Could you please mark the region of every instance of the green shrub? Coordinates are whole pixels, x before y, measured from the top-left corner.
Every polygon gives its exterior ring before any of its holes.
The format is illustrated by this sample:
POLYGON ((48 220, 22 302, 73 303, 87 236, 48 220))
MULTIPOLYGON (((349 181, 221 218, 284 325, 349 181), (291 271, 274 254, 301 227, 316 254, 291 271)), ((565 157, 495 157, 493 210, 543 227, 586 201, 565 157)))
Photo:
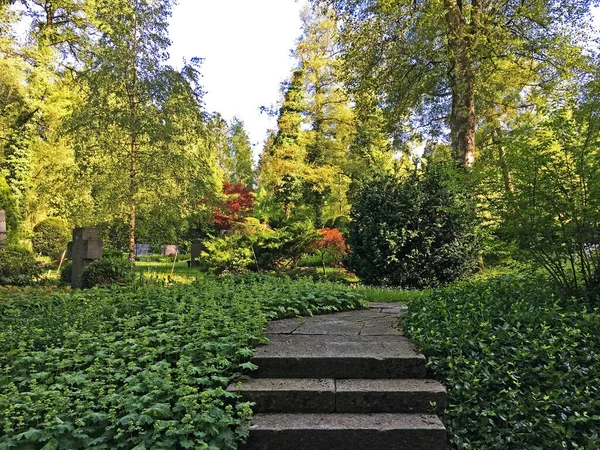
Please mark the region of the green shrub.
POLYGON ((238 394, 224 390, 232 381, 255 367, 249 363, 255 344, 266 342, 264 331, 267 319, 366 307, 359 294, 332 284, 288 280, 251 274, 202 279, 194 283, 167 287, 156 284, 61 293, 38 289, 30 291, 26 296, 19 292, 7 293, 0 306, 0 448, 26 449, 33 448, 78 449, 190 448, 234 450, 246 436, 251 414, 250 404, 242 402, 238 394))
POLYGON ((27 249, 22 247, 12 246, 0 251, 0 285, 7 285, 22 286, 31 285, 41 277, 43 270, 43 265, 35 259, 34 255, 27 249))
POLYGON ((7 233, 7 239, 9 243, 13 243, 17 241, 17 236, 19 229, 19 223, 21 219, 19 212, 13 193, 8 184, 4 176, 0 173, 0 209, 4 210, 5 214, 7 233))
POLYGON ((65 250, 66 252, 67 244, 71 239, 71 231, 66 222, 59 218, 52 217, 42 221, 35 226, 33 230, 34 232, 32 240, 32 245, 35 252, 44 256, 48 256, 52 258, 59 258, 65 250))
POLYGON ((215 238, 205 243, 207 250, 202 254, 213 273, 220 273, 226 270, 237 274, 248 270, 257 271, 264 271, 288 269, 296 266, 304 255, 310 252, 312 244, 320 237, 309 222, 297 222, 276 230, 267 229, 259 231, 255 229, 251 232, 215 238))
POLYGON ((85 268, 81 274, 81 288, 90 288, 99 285, 109 286, 115 284, 122 284, 129 281, 133 278, 134 272, 132 265, 129 261, 122 259, 107 259, 103 258, 94 261, 85 268))
POLYGON ((126 253, 120 250, 112 248, 106 248, 106 247, 102 249, 102 254, 103 258, 110 259, 124 259, 128 256, 127 255, 126 253))
POLYGON ((67 260, 65 261, 64 261, 60 271, 60 281, 65 284, 68 285, 72 284, 71 283, 72 277, 72 261, 67 260))
POLYGON ((350 220, 348 217, 344 216, 339 216, 334 220, 333 225, 334 226, 328 227, 325 228, 335 228, 339 230, 345 236, 349 233, 350 225, 350 220))
POLYGON ((210 272, 217 274, 222 273, 226 271, 232 273, 240 273, 245 272, 253 261, 253 255, 247 238, 243 235, 232 235, 213 239, 205 242, 206 251, 202 252, 202 254, 210 272))
POLYGON ((349 254, 345 264, 366 284, 419 288, 449 283, 473 271, 477 264, 476 217, 473 204, 466 195, 460 175, 451 165, 442 163, 430 163, 422 172, 413 172, 402 180, 390 175, 384 175, 365 183, 357 193, 351 213, 350 229, 348 238, 349 254))
MULTIPOLYGON (((322 262, 321 255, 316 253, 311 253, 301 258, 298 264, 299 267, 322 267, 322 262)), ((331 267, 336 266, 339 262, 339 258, 333 256, 329 254, 325 254, 325 262, 326 266, 331 267)))
POLYGON ((582 298, 582 306, 586 304, 600 306, 600 213, 600 148, 597 144, 598 130, 596 94, 588 92, 591 104, 567 101, 543 116, 544 120, 534 126, 528 126, 507 135, 506 144, 513 190, 501 190, 503 197, 494 200, 492 204, 503 219, 501 229, 507 238, 515 242, 521 251, 527 253, 531 262, 545 269, 565 299, 573 297, 582 298))
POLYGON ((576 301, 565 308, 549 289, 547 279, 505 276, 434 291, 414 298, 408 305, 408 311, 404 317, 404 331, 429 357, 428 368, 446 384, 450 403, 443 419, 452 436, 451 440, 456 449, 521 450, 600 449, 600 336, 600 315, 598 311, 578 312, 576 301))
MULTIPOLYGON (((295 268, 302 258, 304 256, 312 251, 312 246, 320 237, 309 221, 300 221, 288 225, 273 232, 266 232, 255 235, 256 239, 252 243, 253 247, 258 263, 259 270, 277 270, 295 268)), ((253 266, 253 271, 257 268, 253 266)))

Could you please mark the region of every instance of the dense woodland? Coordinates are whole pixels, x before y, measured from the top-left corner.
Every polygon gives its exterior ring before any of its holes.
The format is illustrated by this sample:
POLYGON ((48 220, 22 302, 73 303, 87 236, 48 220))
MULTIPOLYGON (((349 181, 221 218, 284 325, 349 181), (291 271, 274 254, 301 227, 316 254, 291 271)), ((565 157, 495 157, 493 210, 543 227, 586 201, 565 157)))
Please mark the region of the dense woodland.
POLYGON ((598 243, 598 93, 595 35, 591 25, 590 2, 432 2, 318 1, 302 13, 302 33, 294 50, 298 64, 282 87, 281 103, 269 111, 277 117, 277 127, 266 140, 257 165, 253 165, 251 148, 242 120, 229 122, 202 107, 201 59, 186 61, 178 71, 167 64, 169 42, 167 27, 173 5, 172 1, 38 0, 4 4, 1 13, 1 118, 0 133, 3 207, 8 211, 9 237, 27 244, 36 226, 48 218, 60 218, 69 226, 98 226, 107 246, 128 251, 133 260, 134 243, 187 245, 217 235, 211 214, 227 201, 227 184, 253 190, 256 199, 246 214, 275 229, 305 219, 318 229, 347 217, 363 185, 377 177, 389 174, 401 179, 437 160, 453 160, 465 178, 460 182, 476 205, 480 267, 525 253, 546 267, 561 284, 577 284, 581 273, 585 283, 598 275, 598 256, 587 258, 598 243), (565 257, 575 268, 562 268, 565 257))
MULTIPOLYGON (((178 69, 168 64, 168 26, 174 0, 0 0, 0 207, 7 213, 8 249, 0 251, 0 285, 42 284, 39 290, 0 289, 0 448, 184 448, 235 449, 244 438, 251 407, 222 388, 252 366, 247 360, 270 318, 362 307, 379 295, 410 303, 403 330, 431 357, 430 370, 448 386, 449 404, 444 420, 456 449, 596 449, 600 447, 599 361, 600 249, 600 54, 592 18, 597 2, 588 0, 315 0, 301 13, 302 29, 293 52, 296 63, 281 86, 280 103, 261 108, 276 119, 256 162, 242 119, 227 120, 203 107, 202 59, 183 61, 178 69), (103 238, 105 255, 83 284, 121 284, 103 289, 56 292, 58 281, 44 275, 48 268, 56 269, 73 227, 95 226, 103 238), (156 254, 162 244, 177 244, 184 254, 197 242, 204 246, 197 281, 188 288, 169 280, 165 285, 132 275, 136 243, 149 243, 156 254), (116 367, 107 369, 96 357, 97 346, 109 348, 116 367), (136 402, 146 379, 156 384, 148 404, 136 402), (122 335, 140 344, 135 355, 120 345, 122 335), (173 337, 158 353, 151 342, 173 337), (323 279, 364 286, 360 288, 321 283, 323 279), (90 379, 89 391, 69 388, 90 379), (188 354, 178 343, 182 336, 190 341, 188 354), (85 363, 73 356, 79 352, 89 356, 85 363), (140 369, 137 357, 152 362, 140 369)), ((69 282, 69 265, 61 281, 69 282)))

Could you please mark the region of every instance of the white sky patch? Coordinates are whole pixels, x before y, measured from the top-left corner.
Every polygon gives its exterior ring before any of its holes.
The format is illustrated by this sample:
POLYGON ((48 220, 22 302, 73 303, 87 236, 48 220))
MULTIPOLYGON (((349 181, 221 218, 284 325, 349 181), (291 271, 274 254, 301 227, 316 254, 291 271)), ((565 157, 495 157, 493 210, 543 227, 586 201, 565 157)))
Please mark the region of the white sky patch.
POLYGON ((172 65, 180 67, 183 58, 189 60, 193 57, 204 58, 202 69, 203 78, 201 82, 206 92, 204 99, 207 112, 219 112, 229 122, 235 115, 243 121, 254 148, 255 159, 260 151, 268 130, 275 128, 277 120, 259 112, 260 106, 270 106, 280 99, 280 83, 288 79, 296 63, 290 54, 301 32, 299 13, 307 1, 298 0, 180 0, 174 10, 170 28, 171 45, 170 52, 172 65))

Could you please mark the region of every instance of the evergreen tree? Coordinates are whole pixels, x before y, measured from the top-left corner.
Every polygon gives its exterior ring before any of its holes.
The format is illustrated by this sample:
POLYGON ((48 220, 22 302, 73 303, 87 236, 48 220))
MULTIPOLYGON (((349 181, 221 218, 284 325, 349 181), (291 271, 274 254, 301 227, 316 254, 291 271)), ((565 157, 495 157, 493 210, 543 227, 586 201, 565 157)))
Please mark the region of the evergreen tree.
POLYGON ((262 181, 267 191, 272 193, 277 201, 283 205, 285 217, 289 218, 292 211, 292 206, 301 199, 302 189, 302 181, 306 174, 306 150, 302 128, 303 113, 305 109, 304 102, 303 87, 304 71, 299 69, 293 72, 291 82, 285 86, 284 98, 277 121, 278 130, 270 146, 263 151, 268 153, 268 158, 263 158, 261 167, 262 173, 262 181))
POLYGON ((233 161, 233 171, 230 177, 230 183, 235 184, 241 184, 246 188, 253 189, 254 181, 254 171, 252 165, 252 147, 248 135, 245 130, 243 122, 239 118, 234 118, 229 130, 229 144, 231 153, 231 157, 233 161))
POLYGON ((306 120, 310 127, 306 141, 306 163, 309 169, 304 180, 304 202, 313 209, 316 227, 322 226, 324 210, 327 203, 335 205, 333 215, 342 215, 347 204, 345 197, 349 180, 346 169, 349 145, 352 141, 355 129, 354 114, 349 105, 349 99, 339 79, 339 61, 335 55, 337 50, 336 39, 336 24, 331 16, 318 14, 306 8, 302 13, 303 33, 297 45, 296 54, 305 73, 304 86, 307 114, 306 120))

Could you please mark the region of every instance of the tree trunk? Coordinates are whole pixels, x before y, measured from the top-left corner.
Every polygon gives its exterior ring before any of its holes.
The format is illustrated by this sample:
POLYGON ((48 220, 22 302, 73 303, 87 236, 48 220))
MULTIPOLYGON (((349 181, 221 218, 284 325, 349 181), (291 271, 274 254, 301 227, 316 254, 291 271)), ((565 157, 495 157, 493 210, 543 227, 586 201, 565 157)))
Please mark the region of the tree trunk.
POLYGON ((507 192, 514 193, 514 187, 512 179, 512 175, 508 166, 506 159, 506 151, 502 143, 501 129, 495 128, 493 132, 492 142, 498 147, 498 156, 503 178, 505 190, 507 192))
POLYGON ((132 264, 135 264, 135 236, 136 214, 137 175, 137 140, 138 136, 137 105, 137 83, 138 79, 137 64, 138 48, 137 25, 137 17, 135 17, 133 30, 132 67, 132 79, 129 94, 130 122, 129 126, 130 138, 130 152, 129 191, 129 259, 132 264))
MULTIPOLYGON (((454 0, 443 0, 446 7, 446 19, 450 60, 452 64, 450 76, 452 83, 452 108, 450 121, 451 139, 453 154, 458 163, 465 168, 469 168, 473 165, 475 157, 475 137, 476 125, 475 102, 475 77, 473 65, 470 54, 476 31, 476 14, 473 15, 471 27, 467 27, 459 4, 454 0)), ((478 2, 473 1, 474 8, 478 7, 478 2)))
POLYGON ((136 145, 136 135, 132 136, 130 152, 130 183, 129 215, 129 260, 133 265, 135 262, 135 235, 136 213, 136 204, 135 199, 136 187, 136 154, 137 150, 136 145))

